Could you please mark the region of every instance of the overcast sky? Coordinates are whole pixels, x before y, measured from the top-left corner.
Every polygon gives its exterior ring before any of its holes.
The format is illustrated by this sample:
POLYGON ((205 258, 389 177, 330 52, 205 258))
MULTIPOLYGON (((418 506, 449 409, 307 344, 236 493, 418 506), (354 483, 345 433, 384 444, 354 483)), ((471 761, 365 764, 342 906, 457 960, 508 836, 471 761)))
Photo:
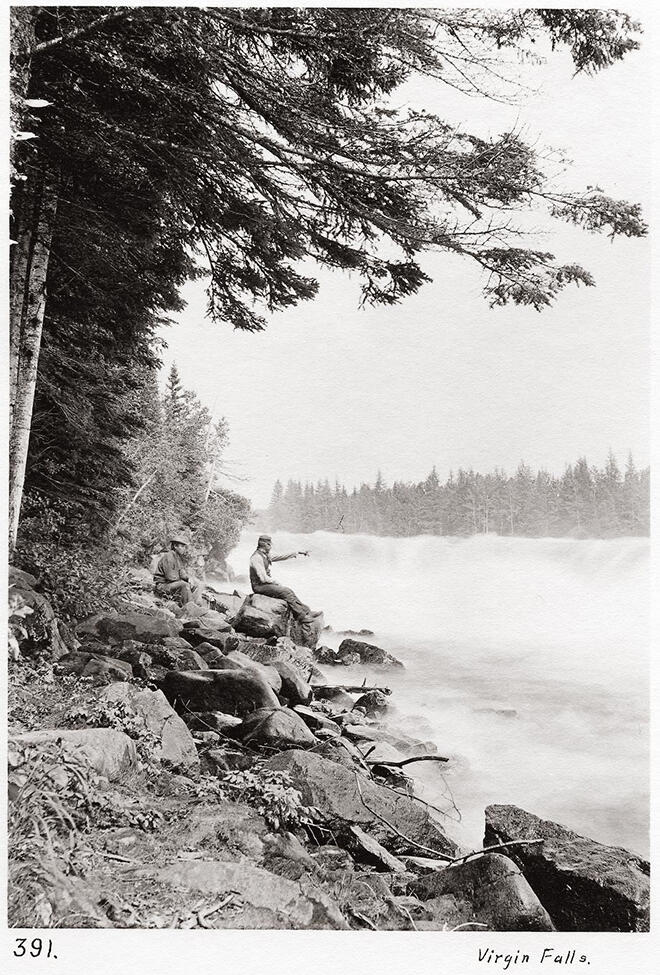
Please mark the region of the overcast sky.
MULTIPOLYGON (((481 294, 482 276, 477 266, 444 254, 426 255, 422 264, 434 281, 395 308, 359 308, 359 281, 345 273, 320 271, 320 293, 314 301, 272 316, 264 334, 245 334, 206 319, 203 282, 184 289, 187 307, 166 330, 163 373, 176 361, 183 382, 216 415, 228 419, 231 439, 224 466, 234 479, 225 482, 261 507, 267 505, 275 479, 337 479, 348 487, 374 481, 379 468, 387 481, 422 479, 435 463, 441 478, 460 466, 486 472, 498 466, 512 473, 520 461, 558 473, 581 455, 601 467, 611 447, 623 468, 630 449, 639 467, 649 463, 649 332, 650 250, 648 241, 595 237, 539 215, 533 223, 542 232, 529 239, 564 261, 582 264, 595 275, 597 288, 568 288, 546 312, 523 308, 490 309, 481 294)), ((564 150, 573 161, 563 183, 574 189, 597 183, 609 194, 649 205, 651 172, 649 133, 650 57, 642 50, 597 76, 572 78, 570 59, 561 53, 525 76, 538 89, 516 107, 467 98, 444 86, 409 85, 394 97, 395 103, 423 106, 479 135, 521 129, 529 141, 564 150)))

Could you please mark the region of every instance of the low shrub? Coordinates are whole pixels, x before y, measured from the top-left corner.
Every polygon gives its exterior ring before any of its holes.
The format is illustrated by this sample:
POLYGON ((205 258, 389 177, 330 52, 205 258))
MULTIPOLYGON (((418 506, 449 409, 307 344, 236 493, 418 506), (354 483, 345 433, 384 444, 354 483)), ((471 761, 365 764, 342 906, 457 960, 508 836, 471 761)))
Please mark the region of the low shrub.
POLYGON ((228 790, 232 799, 244 802, 256 809, 266 820, 270 828, 276 831, 295 830, 305 826, 311 826, 319 817, 318 810, 303 803, 301 793, 294 788, 289 775, 285 772, 271 769, 261 762, 257 762, 249 770, 228 772, 222 778, 222 787, 228 790))
POLYGON ((141 715, 137 714, 120 701, 107 701, 99 700, 90 705, 70 710, 66 716, 66 723, 70 726, 76 728, 86 727, 111 728, 122 732, 134 741, 139 758, 144 764, 151 764, 154 760, 155 751, 160 745, 160 738, 148 729, 141 715))

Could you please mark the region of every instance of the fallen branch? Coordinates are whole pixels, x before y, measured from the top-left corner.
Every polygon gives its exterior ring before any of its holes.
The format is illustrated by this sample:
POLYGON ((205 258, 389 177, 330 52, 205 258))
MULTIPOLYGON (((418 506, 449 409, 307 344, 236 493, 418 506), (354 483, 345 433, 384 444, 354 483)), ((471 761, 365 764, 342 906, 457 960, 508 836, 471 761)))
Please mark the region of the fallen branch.
POLYGON ((243 750, 255 754, 259 755, 262 754, 249 744, 245 744, 241 741, 230 737, 213 727, 200 717, 198 712, 194 712, 188 707, 186 702, 179 698, 176 698, 175 703, 178 701, 188 714, 194 715, 201 724, 205 725, 208 729, 213 731, 224 741, 236 747, 239 751, 243 750))
POLYGON ((399 830, 390 822, 370 807, 366 802, 363 796, 359 780, 358 774, 354 772, 357 786, 360 799, 365 808, 374 816, 388 827, 391 831, 416 848, 431 854, 435 858, 452 862, 450 858, 411 839, 399 830))
POLYGON ((343 747, 354 761, 359 761, 360 765, 368 776, 371 777, 371 771, 365 761, 361 758, 358 760, 356 754, 351 750, 346 742, 342 738, 340 734, 329 739, 318 740, 315 744, 310 746, 304 750, 309 752, 313 752, 327 744, 329 742, 337 743, 343 747))
POLYGON ((416 762, 431 761, 447 763, 449 759, 444 757, 432 755, 424 755, 408 758, 400 761, 374 760, 368 762, 369 765, 378 765, 401 768, 406 765, 416 762))
POLYGON ((139 863, 139 861, 120 855, 102 851, 96 851, 99 855, 107 859, 119 862, 126 863, 131 863, 135 864, 139 863))
POLYGON ((408 909, 404 906, 395 902, 394 902, 397 909, 407 917, 411 926, 411 930, 417 931, 418 929, 408 909))
POLYGON ((432 803, 424 799, 413 792, 411 793, 403 792, 381 781, 378 783, 379 787, 387 789, 396 795, 421 803, 421 804, 453 822, 458 821, 451 817, 448 813, 432 803))
POLYGON ((392 692, 390 688, 386 687, 368 687, 365 685, 313 685, 312 690, 344 691, 350 693, 363 693, 363 692, 375 690, 387 695, 391 695, 392 692))
POLYGON ((470 858, 475 856, 479 856, 489 852, 516 845, 526 845, 539 844, 545 841, 541 838, 536 839, 524 840, 519 840, 504 842, 478 850, 469 853, 462 856, 451 859, 447 865, 448 867, 465 861, 470 858))
POLYGON ((238 896, 236 891, 232 891, 225 897, 204 911, 197 911, 197 918, 199 926, 205 928, 213 928, 212 924, 207 923, 207 920, 210 916, 229 904, 238 896))

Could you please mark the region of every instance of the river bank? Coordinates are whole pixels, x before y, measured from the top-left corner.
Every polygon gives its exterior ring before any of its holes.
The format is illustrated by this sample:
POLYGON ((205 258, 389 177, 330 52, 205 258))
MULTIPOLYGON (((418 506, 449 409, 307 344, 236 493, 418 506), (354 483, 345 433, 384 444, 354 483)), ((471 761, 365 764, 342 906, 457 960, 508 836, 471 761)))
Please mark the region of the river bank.
POLYGON ((214 610, 189 620, 155 600, 145 577, 114 613, 93 616, 72 632, 50 616, 36 580, 13 574, 14 589, 42 620, 27 617, 10 684, 11 873, 13 924, 24 923, 30 910, 46 925, 68 926, 417 929, 546 930, 642 930, 647 923, 648 865, 627 851, 598 844, 510 806, 490 806, 484 826, 491 851, 474 853, 455 842, 447 812, 415 794, 409 771, 415 757, 440 770, 444 764, 436 743, 383 724, 390 701, 386 680, 402 669, 362 635, 345 635, 339 647, 342 664, 317 647, 319 632, 295 635, 285 607, 262 597, 245 602, 234 593, 217 594, 214 610), (365 688, 347 681, 347 666, 364 666, 365 688), (590 912, 579 906, 587 889, 590 912), (29 655, 42 632, 40 653, 29 655), (576 905, 571 888, 583 891, 576 905), (558 876, 564 893, 557 903, 558 876))

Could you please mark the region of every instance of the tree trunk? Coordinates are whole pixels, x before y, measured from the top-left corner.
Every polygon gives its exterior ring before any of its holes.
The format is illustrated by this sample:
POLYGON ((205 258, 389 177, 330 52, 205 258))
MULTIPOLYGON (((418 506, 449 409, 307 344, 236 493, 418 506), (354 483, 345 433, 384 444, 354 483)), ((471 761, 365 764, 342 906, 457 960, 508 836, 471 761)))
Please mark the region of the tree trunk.
POLYGON ((30 62, 29 53, 35 42, 36 8, 12 7, 10 13, 11 55, 10 82, 10 114, 11 120, 10 161, 12 184, 11 207, 13 223, 12 234, 15 243, 11 252, 10 291, 10 427, 15 401, 20 327, 25 301, 27 277, 30 257, 31 231, 34 226, 34 214, 30 212, 34 205, 34 197, 14 169, 19 145, 14 135, 23 128, 26 111, 25 104, 30 81, 30 62))
POLYGON ((10 430, 12 425, 17 392, 18 374, 18 364, 20 356, 20 342, 27 296, 27 283, 30 271, 34 240, 34 230, 38 221, 40 200, 27 188, 21 191, 14 191, 14 224, 12 232, 15 242, 11 254, 10 279, 10 430))
POLYGON ((14 388, 13 392, 9 444, 9 548, 12 552, 16 543, 26 466, 46 298, 46 280, 57 205, 57 191, 53 180, 44 178, 36 197, 36 218, 31 231, 25 230, 26 241, 18 242, 25 250, 27 257, 22 293, 18 273, 15 282, 20 291, 12 297, 12 312, 20 308, 23 313, 12 323, 11 350, 13 354, 10 371, 14 388))
POLYGON ((30 79, 30 52, 35 42, 35 25, 38 7, 21 7, 11 6, 10 13, 11 54, 10 79, 10 112, 11 128, 10 151, 10 166, 14 166, 17 147, 15 133, 22 129, 26 112, 24 101, 27 95, 30 79))

